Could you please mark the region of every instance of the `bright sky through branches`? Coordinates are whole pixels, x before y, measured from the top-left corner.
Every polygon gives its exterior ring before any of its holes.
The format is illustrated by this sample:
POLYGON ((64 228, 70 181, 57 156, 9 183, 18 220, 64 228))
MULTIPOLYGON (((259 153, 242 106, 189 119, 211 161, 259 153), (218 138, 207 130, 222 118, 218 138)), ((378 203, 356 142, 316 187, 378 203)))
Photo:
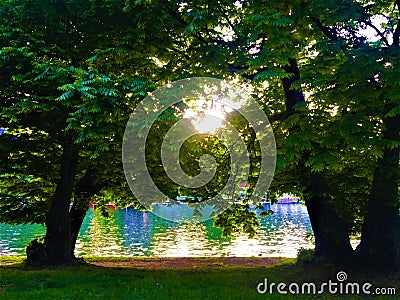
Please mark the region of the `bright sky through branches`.
POLYGON ((184 118, 190 118, 192 124, 199 133, 212 133, 216 130, 224 125, 225 114, 233 110, 229 107, 224 106, 220 104, 220 103, 202 100, 196 101, 197 107, 190 108, 185 110, 184 118))

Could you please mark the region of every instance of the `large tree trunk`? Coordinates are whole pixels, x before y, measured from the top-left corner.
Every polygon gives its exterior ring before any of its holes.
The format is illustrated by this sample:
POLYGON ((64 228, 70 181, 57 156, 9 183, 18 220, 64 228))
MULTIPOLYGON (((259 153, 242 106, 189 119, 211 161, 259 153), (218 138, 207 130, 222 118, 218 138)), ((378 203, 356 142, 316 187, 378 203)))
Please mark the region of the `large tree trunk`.
POLYGON ((69 256, 67 241, 69 234, 69 209, 74 187, 75 179, 77 173, 78 157, 78 153, 76 147, 73 143, 67 143, 63 146, 63 150, 61 166, 61 178, 59 183, 57 186, 52 204, 46 218, 46 227, 45 248, 48 258, 48 263, 57 265, 73 262, 73 258, 69 256))
POLYGON ((55 191, 53 201, 46 217, 46 234, 44 244, 41 244, 36 241, 27 247, 27 262, 33 265, 44 264, 57 265, 73 263, 73 258, 69 256, 67 243, 67 239, 69 234, 69 208, 74 186, 75 178, 77 172, 78 158, 78 153, 75 145, 71 142, 66 142, 63 146, 63 150, 61 158, 60 178, 55 191))
POLYGON ((311 183, 307 188, 311 196, 305 199, 306 206, 308 211, 315 238, 315 256, 318 258, 322 258, 331 263, 346 265, 350 262, 353 252, 350 242, 347 225, 339 216, 331 200, 325 195, 329 195, 330 189, 323 180, 321 176, 313 175, 311 183))
MULTIPOLYGON (((374 175, 367 213, 365 217, 362 231, 361 242, 357 248, 357 252, 360 262, 368 262, 368 266, 375 269, 400 271, 400 228, 399 205, 399 165, 400 147, 397 146, 391 149, 385 149, 383 157, 378 159, 375 170, 374 175)), ((382 120, 386 128, 384 134, 384 138, 388 140, 400 141, 400 115, 393 117, 386 117, 382 120)), ((385 114, 396 105, 392 104, 385 109, 385 114)))
MULTIPOLYGON (((299 167, 304 169, 304 173, 309 175, 310 179, 303 182, 306 185, 305 190, 309 196, 305 201, 315 238, 315 256, 326 260, 335 264, 346 264, 352 256, 353 250, 351 246, 348 231, 348 227, 338 214, 332 202, 327 197, 322 195, 329 194, 330 189, 321 176, 312 173, 310 169, 303 165, 299 167)), ((284 118, 296 113, 295 109, 295 105, 306 101, 301 90, 292 89, 292 84, 300 79, 300 72, 296 59, 289 59, 289 64, 283 67, 286 72, 293 75, 291 77, 282 79, 285 97, 286 112, 285 110, 284 118)), ((305 156, 304 161, 308 160, 305 156)))

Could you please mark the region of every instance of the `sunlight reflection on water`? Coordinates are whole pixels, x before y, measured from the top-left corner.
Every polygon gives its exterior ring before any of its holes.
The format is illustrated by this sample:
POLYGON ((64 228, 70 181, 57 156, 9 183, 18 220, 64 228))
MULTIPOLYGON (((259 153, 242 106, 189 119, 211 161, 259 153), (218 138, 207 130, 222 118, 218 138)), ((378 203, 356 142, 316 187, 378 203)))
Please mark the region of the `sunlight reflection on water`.
MULTIPOLYGON (((295 257, 300 248, 313 248, 313 244, 306 236, 312 233, 306 207, 298 204, 282 204, 270 206, 276 212, 271 216, 260 219, 261 225, 253 239, 244 234, 236 234, 230 238, 221 238, 221 230, 212 226, 212 220, 202 223, 189 222, 180 224, 164 220, 151 213, 130 209, 112 211, 110 219, 102 218, 97 211, 88 211, 80 232, 76 248, 76 255, 111 256, 156 256, 163 257, 186 256, 235 256, 248 257, 252 256, 287 257, 295 257)), ((39 225, 19 226, 11 226, 4 224, 0 224, 0 254, 7 255, 20 255, 24 253, 26 243, 36 234, 44 234, 44 228, 39 225)))
POLYGON ((111 220, 95 217, 92 212, 86 217, 91 219, 90 225, 85 229, 81 233, 77 249, 78 254, 89 255, 114 256, 131 256, 140 255, 166 257, 184 256, 274 256, 295 257, 300 248, 312 248, 313 244, 305 237, 312 232, 305 206, 300 205, 286 204, 271 206, 276 214, 261 219, 261 226, 254 238, 250 238, 245 234, 236 234, 230 238, 222 238, 220 229, 212 227, 212 220, 202 223, 187 223, 179 224, 164 220, 150 213, 145 213, 131 209, 117 211, 111 220))

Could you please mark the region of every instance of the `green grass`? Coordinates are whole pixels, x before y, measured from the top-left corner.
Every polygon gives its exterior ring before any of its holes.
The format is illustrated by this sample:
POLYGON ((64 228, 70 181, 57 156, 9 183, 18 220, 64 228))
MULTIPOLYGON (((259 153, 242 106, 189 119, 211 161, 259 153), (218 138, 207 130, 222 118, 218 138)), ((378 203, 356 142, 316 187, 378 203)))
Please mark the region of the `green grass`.
MULTIPOLYGON (((298 282, 323 282, 329 280, 336 280, 336 274, 338 270, 329 270, 325 268, 316 268, 306 264, 285 263, 270 267, 239 267, 216 265, 205 267, 196 267, 188 269, 165 269, 151 270, 128 268, 110 268, 87 265, 41 270, 26 268, 23 263, 17 263, 0 266, 0 299, 16 299, 20 300, 47 299, 155 299, 305 299, 313 298, 318 299, 340 299, 344 296, 334 297, 328 294, 314 296, 306 295, 299 296, 272 294, 258 294, 256 288, 258 283, 268 277, 268 282, 298 282)), ((348 282, 363 282, 367 281, 381 287, 399 287, 399 279, 391 276, 375 278, 366 275, 353 275, 348 272, 348 282)), ((365 299, 365 295, 358 297, 348 297, 348 299, 365 299)), ((388 297, 381 297, 381 299, 388 299, 388 297)))

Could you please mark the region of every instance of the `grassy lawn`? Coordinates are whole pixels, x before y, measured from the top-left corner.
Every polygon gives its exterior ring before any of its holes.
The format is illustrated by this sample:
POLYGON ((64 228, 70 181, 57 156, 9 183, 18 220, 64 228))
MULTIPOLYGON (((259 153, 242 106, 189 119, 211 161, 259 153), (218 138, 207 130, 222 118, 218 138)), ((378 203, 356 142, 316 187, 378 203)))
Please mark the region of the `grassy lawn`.
MULTIPOLYGON (((269 267, 246 267, 228 266, 219 264, 203 267, 196 267, 185 269, 160 269, 152 270, 121 267, 115 268, 101 267, 87 264, 74 267, 66 267, 48 270, 38 270, 26 268, 20 261, 0 266, 0 299, 16 299, 21 300, 30 299, 148 299, 290 299, 304 299, 317 298, 321 299, 344 298, 343 294, 334 297, 328 294, 309 296, 311 295, 280 295, 275 291, 274 295, 266 294, 258 294, 256 286, 266 278, 271 282, 299 283, 310 282, 320 283, 330 280, 336 281, 336 273, 340 270, 329 270, 325 268, 317 268, 304 264, 295 264, 295 260, 286 260, 281 264, 269 267)), ((376 278, 366 275, 353 275, 347 271, 348 278, 346 282, 370 282, 376 287, 396 287, 399 295, 399 278, 388 276, 376 278)), ((357 297, 346 297, 350 299, 366 299, 365 295, 357 297)), ((387 299, 391 298, 386 296, 379 299, 387 299)), ((14 258, 8 258, 11 263, 14 258)), ((7 261, 3 256, 2 262, 7 261)))

